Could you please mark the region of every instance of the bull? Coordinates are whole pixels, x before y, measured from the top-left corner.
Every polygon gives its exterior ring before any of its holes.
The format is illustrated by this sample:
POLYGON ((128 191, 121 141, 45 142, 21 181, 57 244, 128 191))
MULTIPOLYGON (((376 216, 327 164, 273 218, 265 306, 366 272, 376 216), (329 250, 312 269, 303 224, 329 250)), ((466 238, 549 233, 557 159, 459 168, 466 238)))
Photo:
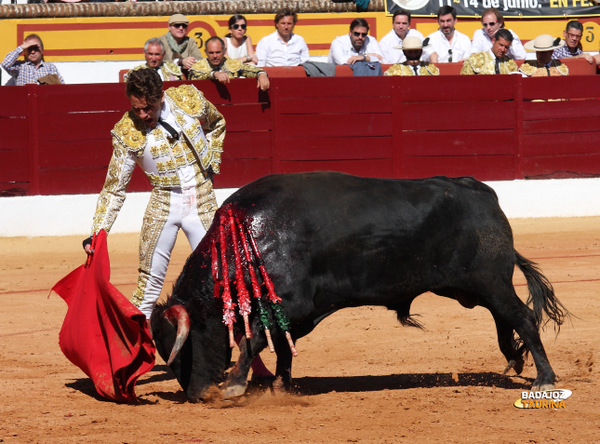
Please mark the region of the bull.
POLYGON ((399 322, 408 326, 421 326, 410 314, 411 302, 426 291, 455 300, 466 307, 483 306, 491 312, 496 325, 499 346, 508 363, 507 367, 521 373, 527 352, 531 353, 538 372, 532 389, 543 390, 554 388, 555 377, 540 339, 539 329, 551 319, 559 327, 569 313, 555 296, 552 286, 535 264, 519 254, 514 248, 512 230, 493 189, 475 179, 438 177, 413 180, 363 178, 334 172, 315 172, 264 177, 239 189, 224 202, 206 236, 188 259, 166 303, 157 306, 151 317, 151 327, 158 351, 169 364, 190 401, 196 402, 206 398, 210 386, 223 383, 225 397, 244 394, 251 362, 271 341, 277 356, 276 377, 287 388, 291 382, 291 364, 295 350, 288 338, 298 339, 310 333, 321 320, 340 309, 365 305, 383 306, 396 312, 399 322), (245 316, 246 328, 239 312, 224 310, 224 305, 235 306, 246 286, 253 286, 248 272, 260 269, 269 272, 254 279, 260 283, 259 295, 250 299, 245 316), (517 296, 512 281, 516 265, 527 279, 529 297, 526 304, 517 296), (239 359, 226 375, 231 359, 231 343, 228 339, 228 327, 232 334, 242 336, 239 359), (229 229, 228 216, 246 230, 257 248, 248 255, 243 230, 236 233, 233 223, 229 229), (284 327, 265 329, 264 314, 285 318, 284 327), (270 286, 280 299, 280 304, 263 304, 270 286), (228 229, 228 251, 222 243, 224 227, 228 229), (225 291, 232 300, 224 301, 225 291))

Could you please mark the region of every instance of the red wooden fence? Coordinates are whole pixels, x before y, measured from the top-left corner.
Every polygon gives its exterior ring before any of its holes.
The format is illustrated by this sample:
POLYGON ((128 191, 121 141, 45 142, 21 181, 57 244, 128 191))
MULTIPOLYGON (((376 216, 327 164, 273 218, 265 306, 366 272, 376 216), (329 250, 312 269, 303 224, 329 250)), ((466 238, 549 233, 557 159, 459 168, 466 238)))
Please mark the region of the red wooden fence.
MULTIPOLYGON (((337 170, 365 176, 410 178, 437 175, 470 175, 482 180, 508 180, 524 178, 600 176, 600 78, 593 76, 526 79, 516 76, 448 76, 437 78, 352 78, 272 78, 269 93, 259 92, 253 79, 238 79, 225 86, 211 81, 193 82, 223 113, 228 123, 221 175, 216 178, 216 187, 237 187, 269 173, 317 170, 337 170)), ((97 193, 102 185, 111 153, 110 130, 128 108, 123 84, 92 84, 0 87, 0 194, 11 195, 97 193)), ((130 187, 132 191, 148 190, 148 185, 143 175, 137 172, 130 187)))

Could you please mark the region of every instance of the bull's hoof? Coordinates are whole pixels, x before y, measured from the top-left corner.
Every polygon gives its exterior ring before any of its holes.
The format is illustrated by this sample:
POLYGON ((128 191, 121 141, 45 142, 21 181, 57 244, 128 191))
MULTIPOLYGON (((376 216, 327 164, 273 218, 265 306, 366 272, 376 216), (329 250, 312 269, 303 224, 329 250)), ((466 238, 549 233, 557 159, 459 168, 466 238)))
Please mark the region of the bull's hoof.
POLYGON ((532 387, 532 391, 546 391, 553 390, 555 389, 555 385, 554 383, 550 383, 540 384, 536 382, 535 381, 532 387))
POLYGON ((524 365, 524 360, 521 359, 517 360, 511 359, 508 363, 503 372, 503 375, 507 374, 509 370, 514 369, 515 373, 518 375, 522 373, 524 365))
POLYGON ((272 384, 272 393, 276 395, 279 394, 284 394, 288 391, 286 385, 283 380, 284 379, 280 376, 276 378, 275 379, 272 384))
POLYGON ((235 385, 231 385, 226 387, 223 392, 223 399, 231 399, 236 398, 241 396, 245 393, 247 386, 247 384, 237 384, 235 385))

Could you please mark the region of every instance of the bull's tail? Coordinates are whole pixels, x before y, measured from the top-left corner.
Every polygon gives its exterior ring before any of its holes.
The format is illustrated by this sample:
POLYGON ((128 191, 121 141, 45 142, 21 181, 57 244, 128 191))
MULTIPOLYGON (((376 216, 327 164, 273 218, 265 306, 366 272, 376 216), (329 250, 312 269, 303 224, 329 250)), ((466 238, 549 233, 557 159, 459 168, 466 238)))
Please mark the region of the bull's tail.
POLYGON ((565 319, 569 314, 568 310, 562 304, 555 295, 553 287, 546 277, 542 274, 537 264, 523 257, 516 251, 516 264, 524 275, 527 281, 529 295, 526 304, 532 306, 537 328, 544 327, 551 319, 555 324, 555 331, 558 332, 565 319), (544 322, 544 312, 547 318, 544 322))

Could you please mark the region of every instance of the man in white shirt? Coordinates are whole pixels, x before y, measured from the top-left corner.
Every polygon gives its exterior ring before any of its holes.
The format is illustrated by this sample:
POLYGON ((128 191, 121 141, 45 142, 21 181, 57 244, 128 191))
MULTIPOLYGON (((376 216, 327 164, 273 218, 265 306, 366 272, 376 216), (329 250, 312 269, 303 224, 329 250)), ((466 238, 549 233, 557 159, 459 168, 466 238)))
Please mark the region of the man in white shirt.
POLYGON ((404 39, 408 37, 418 37, 421 41, 425 40, 423 34, 415 29, 410 29, 411 17, 410 12, 400 9, 395 12, 392 19, 393 29, 380 40, 379 44, 383 57, 382 63, 387 64, 392 64, 403 63, 406 59, 404 52, 398 47, 401 47, 404 39))
POLYGON ((275 32, 262 38, 258 43, 256 49, 256 54, 258 58, 257 66, 261 67, 268 66, 297 66, 307 61, 309 57, 309 51, 305 40, 300 36, 292 32, 298 19, 296 13, 289 9, 282 9, 276 13, 274 21, 276 30, 275 32))
POLYGON ((430 46, 426 51, 426 55, 432 63, 448 63, 461 61, 466 58, 471 46, 471 40, 464 34, 455 29, 457 21, 457 16, 456 9, 450 6, 442 6, 437 13, 437 18, 439 26, 439 30, 429 35, 430 41, 430 46))
POLYGON ((345 64, 352 65, 359 61, 374 62, 380 62, 383 57, 377 40, 373 37, 368 35, 369 29, 369 24, 364 18, 357 18, 352 21, 350 25, 350 33, 336 37, 332 42, 327 62, 339 65, 345 64))
MULTIPOLYGON (((482 22, 483 28, 475 31, 470 51, 468 55, 490 50, 492 46, 492 40, 497 32, 504 27, 504 20, 502 14, 495 8, 488 8, 483 11, 482 16, 482 22)), ((518 36, 512 30, 508 30, 513 36, 513 40, 508 52, 507 56, 513 59, 520 60, 524 60, 527 54, 518 36)))

